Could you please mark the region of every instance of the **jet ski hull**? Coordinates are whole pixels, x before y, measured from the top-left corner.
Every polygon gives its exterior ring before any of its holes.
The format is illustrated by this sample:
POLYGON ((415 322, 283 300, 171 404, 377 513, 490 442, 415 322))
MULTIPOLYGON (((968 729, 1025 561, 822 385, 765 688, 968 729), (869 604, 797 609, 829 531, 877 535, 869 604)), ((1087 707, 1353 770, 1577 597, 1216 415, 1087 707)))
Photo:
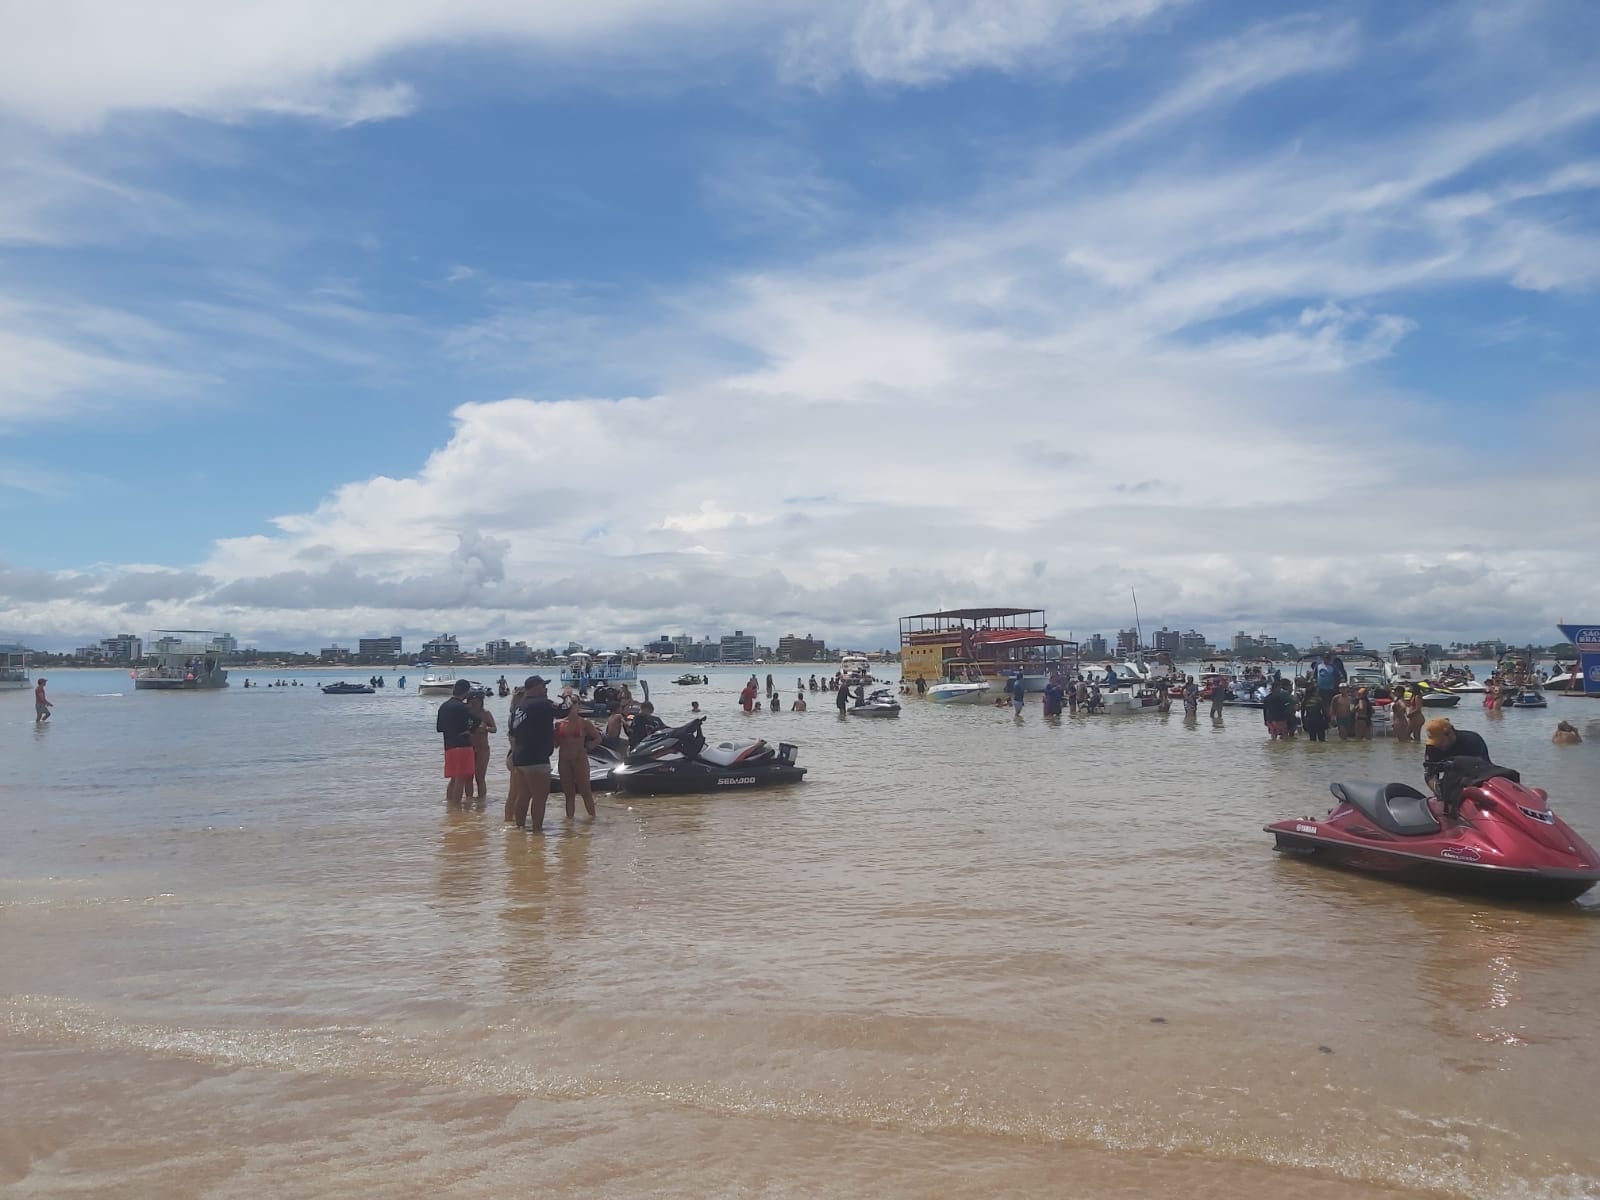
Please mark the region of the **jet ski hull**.
POLYGON ((1305 822, 1284 822, 1264 828, 1275 835, 1275 850, 1331 867, 1382 877, 1397 882, 1430 890, 1494 897, 1509 900, 1559 903, 1576 900, 1600 882, 1600 870, 1550 868, 1524 869, 1470 863, 1417 853, 1359 845, 1335 838, 1318 838, 1279 828, 1305 822))
POLYGON ((1274 849, 1321 863, 1432 889, 1494 896, 1510 900, 1564 902, 1577 899, 1600 882, 1600 855, 1548 808, 1545 793, 1503 778, 1491 778, 1482 784, 1463 788, 1459 815, 1446 817, 1439 801, 1405 785, 1360 783, 1331 785, 1341 801, 1326 817, 1282 820, 1263 827, 1274 836, 1274 849))
POLYGON ((696 761, 677 760, 622 766, 612 771, 610 777, 619 792, 640 795, 708 793, 756 789, 795 783, 803 779, 807 768, 781 763, 722 766, 696 761))

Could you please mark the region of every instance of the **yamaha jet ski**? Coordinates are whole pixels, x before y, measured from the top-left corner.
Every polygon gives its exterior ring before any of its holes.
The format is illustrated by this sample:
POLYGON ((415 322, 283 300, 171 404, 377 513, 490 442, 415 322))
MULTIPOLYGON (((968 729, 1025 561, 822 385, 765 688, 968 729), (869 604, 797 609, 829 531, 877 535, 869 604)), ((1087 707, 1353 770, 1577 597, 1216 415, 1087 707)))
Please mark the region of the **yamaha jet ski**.
POLYGON ((609 772, 617 790, 634 794, 692 793, 754 788, 801 781, 806 770, 795 765, 797 746, 783 742, 775 749, 763 739, 707 745, 701 726, 706 718, 700 717, 686 724, 650 735, 629 751, 625 763, 609 772))
POLYGON ((1431 796, 1403 783, 1348 782, 1330 784, 1338 803, 1325 818, 1286 819, 1266 826, 1278 850, 1420 886, 1492 895, 1511 900, 1572 901, 1600 882, 1600 854, 1550 810, 1544 790, 1524 786, 1515 772, 1478 760, 1455 759, 1453 764, 1474 763, 1450 785, 1447 773, 1431 796))

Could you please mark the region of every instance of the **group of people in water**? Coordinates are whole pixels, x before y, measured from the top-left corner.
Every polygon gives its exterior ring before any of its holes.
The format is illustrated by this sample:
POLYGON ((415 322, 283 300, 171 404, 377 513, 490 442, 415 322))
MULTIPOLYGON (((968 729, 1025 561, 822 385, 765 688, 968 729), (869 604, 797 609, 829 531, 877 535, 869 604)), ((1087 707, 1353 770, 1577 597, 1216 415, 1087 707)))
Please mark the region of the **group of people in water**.
MULTIPOLYGON (((636 701, 627 685, 599 684, 586 697, 579 688, 567 687, 556 700, 548 696, 549 681, 535 674, 515 689, 507 688, 511 701, 506 731, 511 742, 505 759, 509 777, 504 819, 519 828, 541 829, 553 783, 563 794, 567 819, 574 819, 580 798, 589 819, 596 815, 589 754, 603 746, 619 758, 664 726, 649 700, 636 701), (594 721, 603 715, 603 728, 594 721)), ((436 716, 436 731, 444 737, 446 804, 483 806, 487 797, 487 774, 492 758, 491 736, 501 730, 487 703, 491 690, 460 679, 436 716)))
MULTIPOLYGON (((848 677, 841 672, 820 679, 813 673, 807 681, 797 676, 795 695, 786 710, 793 712, 808 711, 807 692, 832 692, 836 694, 836 707, 843 713, 852 705, 861 705, 867 701, 865 685, 872 680, 848 677)), ((745 713, 764 711, 776 713, 784 710, 784 705, 773 675, 766 675, 764 688, 757 675, 752 674, 740 692, 739 705, 745 713)))

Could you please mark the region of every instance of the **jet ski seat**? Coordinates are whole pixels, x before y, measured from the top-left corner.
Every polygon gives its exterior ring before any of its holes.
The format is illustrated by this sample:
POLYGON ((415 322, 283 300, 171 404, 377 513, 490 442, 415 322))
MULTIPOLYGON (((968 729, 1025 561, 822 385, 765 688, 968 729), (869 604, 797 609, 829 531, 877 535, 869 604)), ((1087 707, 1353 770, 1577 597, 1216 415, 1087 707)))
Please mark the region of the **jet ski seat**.
POLYGON ((1354 806, 1381 828, 1398 836, 1423 836, 1440 832, 1441 826, 1429 807, 1427 795, 1404 783, 1378 783, 1366 781, 1331 784, 1330 790, 1335 797, 1354 806))
POLYGON ((755 757, 749 752, 753 750, 758 751, 765 746, 764 741, 759 741, 753 745, 748 743, 743 744, 725 743, 704 746, 697 756, 704 761, 719 766, 736 766, 742 757, 755 757))

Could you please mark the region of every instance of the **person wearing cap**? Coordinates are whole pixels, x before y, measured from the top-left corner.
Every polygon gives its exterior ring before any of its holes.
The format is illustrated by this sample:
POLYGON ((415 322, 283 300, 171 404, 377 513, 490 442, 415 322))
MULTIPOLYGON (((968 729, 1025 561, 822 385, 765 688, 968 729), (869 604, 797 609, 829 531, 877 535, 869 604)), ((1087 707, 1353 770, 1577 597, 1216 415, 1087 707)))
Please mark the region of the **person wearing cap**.
POLYGON ((473 687, 469 680, 457 680, 453 685, 451 697, 441 704, 436 717, 436 731, 443 736, 444 754, 444 776, 447 781, 447 805, 459 805, 476 772, 476 756, 473 744, 472 731, 475 720, 466 701, 473 687))
POLYGON ((45 687, 48 681, 46 678, 41 678, 36 681, 35 694, 36 723, 44 723, 50 719, 53 703, 46 698, 45 687))
POLYGON ((521 828, 542 829, 551 783, 551 757, 555 749, 555 722, 561 713, 548 697, 548 680, 534 674, 525 681, 522 701, 510 715, 509 730, 513 744, 512 757, 513 785, 508 793, 506 820, 521 828))

